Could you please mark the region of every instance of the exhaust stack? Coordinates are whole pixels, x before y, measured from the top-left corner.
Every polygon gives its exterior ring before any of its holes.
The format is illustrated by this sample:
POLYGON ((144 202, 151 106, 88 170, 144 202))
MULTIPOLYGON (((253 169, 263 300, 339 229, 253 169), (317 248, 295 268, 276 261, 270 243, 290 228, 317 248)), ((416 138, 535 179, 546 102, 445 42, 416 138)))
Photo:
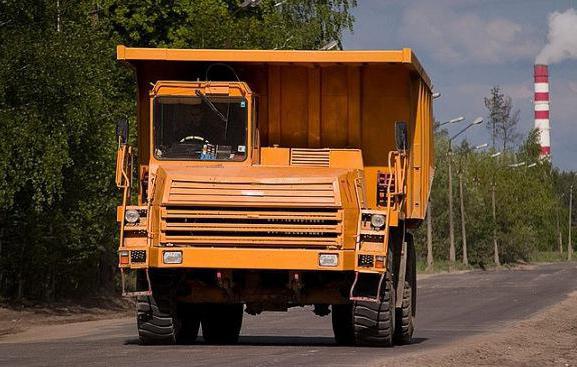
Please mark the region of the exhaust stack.
POLYGON ((551 153, 550 150, 550 128, 549 109, 550 105, 549 92, 549 87, 548 66, 544 64, 538 64, 534 66, 534 109, 535 127, 539 132, 539 143, 541 148, 540 155, 541 158, 549 158, 551 153))

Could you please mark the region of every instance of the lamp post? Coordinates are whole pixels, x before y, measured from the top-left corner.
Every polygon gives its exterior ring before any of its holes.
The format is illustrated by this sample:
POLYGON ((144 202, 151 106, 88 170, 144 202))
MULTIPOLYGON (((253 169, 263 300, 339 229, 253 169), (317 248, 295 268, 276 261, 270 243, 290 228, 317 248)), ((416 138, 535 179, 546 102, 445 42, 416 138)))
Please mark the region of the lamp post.
MULTIPOLYGON (((560 209, 560 205, 557 205, 556 216, 556 224, 558 236, 559 250, 560 255, 564 254, 563 253, 563 243, 561 230, 560 225, 560 212, 559 214, 560 209)), ((560 197, 560 201, 562 200, 565 194, 566 193, 562 193, 560 197)))
MULTIPOLYGON (((492 206, 493 230, 494 257, 494 262, 496 266, 500 266, 499 251, 498 247, 497 234, 497 230, 496 207, 496 180, 494 170, 493 173, 493 178, 491 194, 492 206)), ((500 156, 503 152, 496 152, 489 157, 496 158, 500 156)))
POLYGON ((572 211, 573 189, 573 183, 570 187, 569 206, 568 227, 568 240, 567 255, 568 261, 572 261, 572 251, 573 253, 572 245, 572 241, 571 237, 572 233, 572 211))
MULTIPOLYGON (((496 266, 500 266, 500 260, 498 243, 497 238, 497 229, 496 206, 496 183, 495 174, 493 174, 493 180, 491 193, 492 205, 493 229, 494 258, 494 262, 496 266)), ((527 162, 523 161, 518 163, 508 165, 509 168, 516 168, 521 167, 526 165, 527 162)), ((489 157, 496 158, 500 156, 503 152, 496 152, 489 157)), ((535 167, 536 165, 531 164, 527 167, 535 167)))
POLYGON ((452 187, 452 141, 473 126, 477 125, 483 122, 483 118, 479 117, 473 121, 449 139, 448 144, 448 185, 449 207, 449 236, 450 242, 449 255, 450 269, 455 262, 456 258, 455 250, 454 233, 453 208, 452 187))
MULTIPOLYGON (((459 171, 458 175, 459 179, 460 203, 461 224, 462 238, 462 255, 463 263, 466 267, 469 265, 468 260, 468 251, 466 229, 465 209, 464 205, 463 172, 462 160, 462 156, 459 166, 459 171)), ((479 150, 484 148, 489 145, 486 143, 473 147, 473 150, 479 150)))

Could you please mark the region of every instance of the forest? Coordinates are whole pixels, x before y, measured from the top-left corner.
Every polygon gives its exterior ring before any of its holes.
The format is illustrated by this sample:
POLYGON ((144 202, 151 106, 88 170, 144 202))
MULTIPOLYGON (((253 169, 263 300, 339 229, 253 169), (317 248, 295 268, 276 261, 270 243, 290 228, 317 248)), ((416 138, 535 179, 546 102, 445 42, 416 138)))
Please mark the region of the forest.
MULTIPOLYGON (((116 120, 126 117, 135 122, 135 84, 131 70, 115 61, 116 44, 146 47, 281 49, 318 49, 332 41, 340 42, 343 32, 353 29, 355 0, 288 1, 194 0, 101 0, 7 0, 0 2, 0 236, 0 300, 27 299, 45 301, 115 293, 117 289, 116 256, 117 243, 116 212, 119 196, 114 180, 116 120)), ((435 261, 449 260, 448 205, 448 158, 452 163, 454 238, 457 262, 463 255, 461 218, 465 218, 469 265, 483 267, 494 262, 494 238, 499 245, 500 263, 531 261, 538 252, 560 252, 560 237, 567 252, 567 244, 570 189, 575 177, 573 172, 560 172, 547 161, 539 161, 535 135, 521 136, 516 132, 517 115, 500 89, 488 90, 486 124, 492 126, 493 142, 483 149, 476 149, 465 141, 449 149, 450 137, 442 125, 436 128, 436 170, 431 201, 431 242, 435 261), (492 192, 496 198, 496 221, 492 215, 492 192), (460 211, 460 188, 464 210, 460 211)), ((423 260, 427 258, 427 225, 417 231, 418 254, 423 260)))

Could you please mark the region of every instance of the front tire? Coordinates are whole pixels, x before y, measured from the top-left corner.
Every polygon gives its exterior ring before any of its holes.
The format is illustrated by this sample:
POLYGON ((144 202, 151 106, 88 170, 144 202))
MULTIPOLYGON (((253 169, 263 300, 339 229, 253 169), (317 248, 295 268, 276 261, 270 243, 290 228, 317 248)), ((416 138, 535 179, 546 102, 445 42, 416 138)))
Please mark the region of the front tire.
POLYGON ((395 324, 395 292, 391 275, 387 274, 384 283, 384 289, 382 292, 382 297, 380 302, 363 301, 356 301, 353 305, 353 320, 355 344, 360 346, 383 347, 391 347, 393 344, 393 340, 395 324))
POLYGON ((137 311, 137 325, 140 343, 146 345, 168 345, 177 343, 177 337, 180 327, 178 319, 166 310, 161 310, 153 296, 138 296, 136 305, 137 311))
POLYGON ((140 343, 146 345, 162 345, 185 344, 193 343, 197 339, 200 323, 200 310, 198 305, 179 304, 175 311, 169 307, 164 308, 159 306, 153 296, 141 296, 137 298, 137 325, 140 343))

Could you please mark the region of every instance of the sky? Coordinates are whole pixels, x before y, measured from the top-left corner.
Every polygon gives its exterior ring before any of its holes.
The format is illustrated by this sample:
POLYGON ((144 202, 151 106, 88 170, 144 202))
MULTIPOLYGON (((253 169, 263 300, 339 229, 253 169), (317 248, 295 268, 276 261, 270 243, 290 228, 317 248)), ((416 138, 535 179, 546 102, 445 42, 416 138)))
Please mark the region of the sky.
MULTIPOLYGON (((507 95, 511 96, 515 108, 521 109, 519 132, 525 134, 534 127, 533 112, 533 67, 536 57, 546 44, 549 31, 549 15, 554 12, 564 12, 577 6, 577 0, 358 0, 358 5, 354 12, 356 20, 353 31, 344 33, 343 49, 387 49, 412 48, 432 79, 435 91, 440 91, 443 96, 435 101, 434 113, 437 120, 445 121, 461 115, 470 121, 479 116, 486 117, 487 113, 483 100, 493 86, 499 85, 507 95)), ((549 65, 551 101, 551 148, 553 164, 563 170, 577 170, 577 57, 549 65)), ((483 126, 475 126, 467 131, 465 138, 474 144, 490 143, 489 131, 483 126)), ((449 128, 450 133, 454 133, 464 126, 455 124, 449 128)))

